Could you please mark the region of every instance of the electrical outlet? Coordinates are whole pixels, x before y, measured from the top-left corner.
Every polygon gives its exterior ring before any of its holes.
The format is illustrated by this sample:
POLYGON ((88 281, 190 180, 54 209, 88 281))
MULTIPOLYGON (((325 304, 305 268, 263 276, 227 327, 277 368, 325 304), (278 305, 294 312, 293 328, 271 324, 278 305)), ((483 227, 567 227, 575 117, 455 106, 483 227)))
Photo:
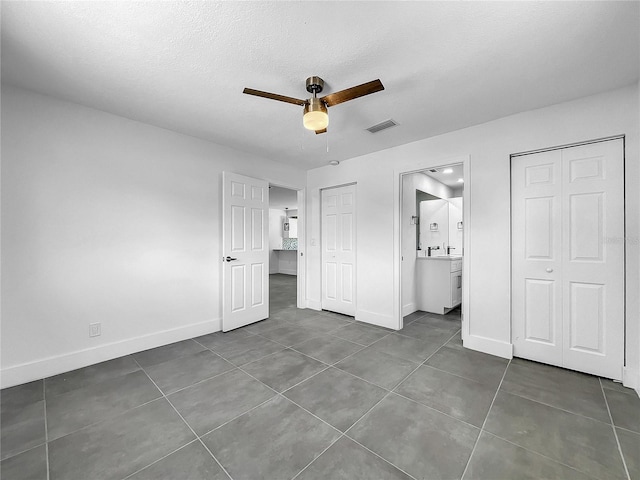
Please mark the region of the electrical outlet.
POLYGON ((93 323, 89 325, 90 329, 89 336, 92 337, 100 336, 101 334, 101 323, 97 322, 99 323, 93 323))

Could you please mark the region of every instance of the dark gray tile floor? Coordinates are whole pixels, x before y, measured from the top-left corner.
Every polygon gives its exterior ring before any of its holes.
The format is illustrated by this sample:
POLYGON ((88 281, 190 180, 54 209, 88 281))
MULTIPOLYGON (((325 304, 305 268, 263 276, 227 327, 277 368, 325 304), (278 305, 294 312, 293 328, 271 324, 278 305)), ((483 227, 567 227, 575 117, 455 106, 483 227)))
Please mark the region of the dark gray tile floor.
POLYGON ((1 391, 1 450, 0 477, 4 480, 49 479, 87 480, 108 479, 421 479, 640 479, 640 400, 635 392, 611 381, 519 359, 510 361, 462 348, 459 311, 443 316, 417 312, 405 318, 405 328, 398 332, 364 324, 338 314, 295 309, 295 276, 271 275, 271 318, 230 333, 213 333, 1 391))

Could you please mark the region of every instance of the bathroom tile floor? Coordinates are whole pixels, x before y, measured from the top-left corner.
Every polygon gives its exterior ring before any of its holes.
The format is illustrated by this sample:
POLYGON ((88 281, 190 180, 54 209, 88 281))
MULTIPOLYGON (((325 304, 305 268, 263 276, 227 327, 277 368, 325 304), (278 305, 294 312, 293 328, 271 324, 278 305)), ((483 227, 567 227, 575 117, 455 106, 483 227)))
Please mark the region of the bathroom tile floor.
POLYGON ((640 479, 640 400, 635 392, 611 381, 519 359, 510 361, 462 348, 459 311, 443 316, 417 312, 405 318, 405 328, 399 332, 363 324, 339 314, 295 309, 295 277, 271 275, 271 318, 233 332, 209 334, 1 391, 1 476, 2 480, 185 479, 520 479, 640 479))

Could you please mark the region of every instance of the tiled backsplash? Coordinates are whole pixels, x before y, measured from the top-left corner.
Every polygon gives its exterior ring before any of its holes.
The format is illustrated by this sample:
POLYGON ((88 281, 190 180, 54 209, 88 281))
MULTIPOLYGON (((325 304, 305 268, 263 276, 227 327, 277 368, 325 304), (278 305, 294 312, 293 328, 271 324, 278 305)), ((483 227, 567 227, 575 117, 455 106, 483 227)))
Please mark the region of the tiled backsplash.
POLYGON ((296 238, 283 238, 282 245, 282 249, 285 250, 297 250, 298 248, 298 239, 296 238))

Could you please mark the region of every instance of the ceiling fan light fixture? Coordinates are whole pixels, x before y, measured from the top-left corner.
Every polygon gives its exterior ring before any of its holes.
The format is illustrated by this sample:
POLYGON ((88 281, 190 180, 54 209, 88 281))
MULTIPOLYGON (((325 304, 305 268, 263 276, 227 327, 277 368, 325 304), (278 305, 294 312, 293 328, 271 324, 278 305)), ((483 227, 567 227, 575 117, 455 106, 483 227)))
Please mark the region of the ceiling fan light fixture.
POLYGON ((326 129, 328 125, 329 121, 326 105, 319 98, 310 98, 304 109, 303 121, 304 127, 309 130, 316 131, 326 129))

